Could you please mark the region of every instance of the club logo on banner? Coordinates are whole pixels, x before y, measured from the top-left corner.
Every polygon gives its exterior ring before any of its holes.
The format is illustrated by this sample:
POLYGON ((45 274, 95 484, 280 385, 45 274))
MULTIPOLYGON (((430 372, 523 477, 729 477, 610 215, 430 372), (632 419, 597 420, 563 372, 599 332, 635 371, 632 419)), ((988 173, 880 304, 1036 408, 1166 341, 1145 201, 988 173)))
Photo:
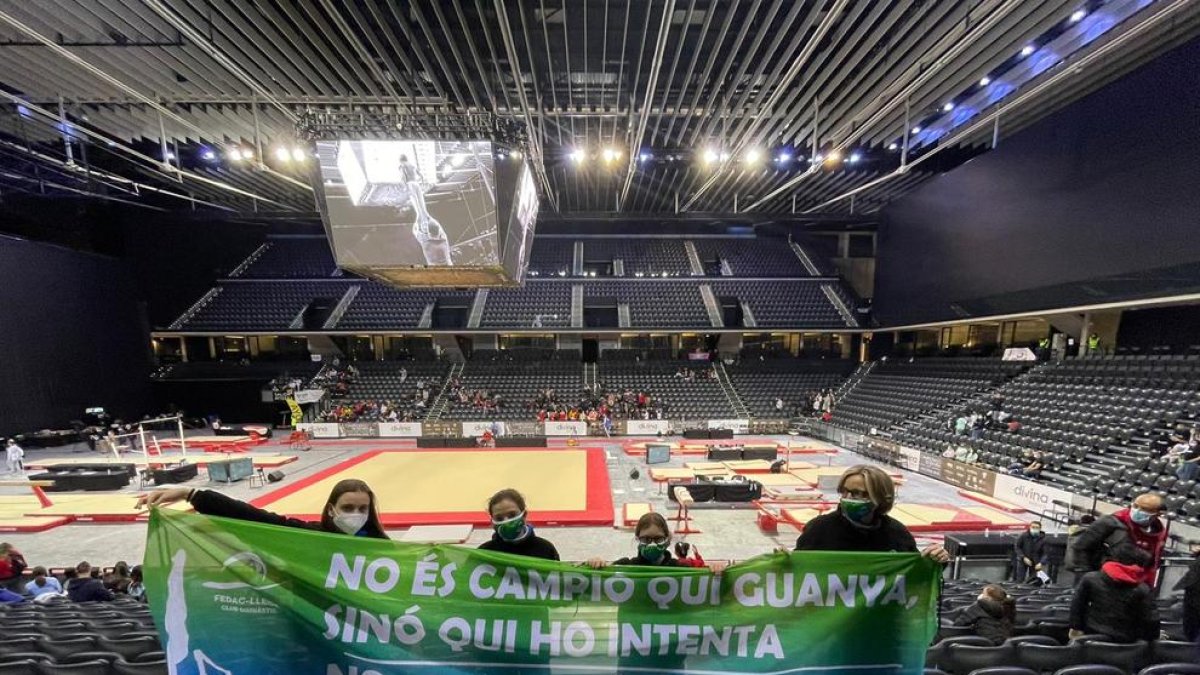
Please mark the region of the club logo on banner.
POLYGON ((529 671, 603 673, 625 670, 660 673, 710 672, 733 673, 792 672, 921 674, 927 646, 937 630, 937 583, 941 567, 917 554, 816 552, 763 555, 729 568, 719 577, 697 568, 615 567, 601 570, 457 546, 420 545, 343 536, 157 509, 151 515, 145 565, 147 592, 172 674, 228 673, 266 675, 435 672, 470 673, 529 671))
POLYGON ((544 427, 544 432, 546 436, 587 436, 587 423, 579 421, 546 421, 544 427))
POLYGON ((665 434, 669 433, 669 421, 665 420, 628 420, 626 423, 626 433, 630 435, 656 435, 660 433, 665 434))
POLYGON ((736 434, 749 434, 749 419, 717 419, 715 420, 708 420, 707 425, 707 429, 725 429, 733 431, 736 434))
POLYGON ((341 432, 340 425, 335 423, 313 423, 309 425, 309 429, 315 438, 338 438, 341 432))
POLYGON ((382 422, 378 424, 380 437, 420 437, 422 434, 422 423, 416 422, 403 423, 389 422, 382 422))
POLYGON ((505 422, 478 421, 479 422, 462 422, 462 436, 468 438, 481 436, 486 432, 493 432, 497 429, 501 435, 505 434, 505 422))

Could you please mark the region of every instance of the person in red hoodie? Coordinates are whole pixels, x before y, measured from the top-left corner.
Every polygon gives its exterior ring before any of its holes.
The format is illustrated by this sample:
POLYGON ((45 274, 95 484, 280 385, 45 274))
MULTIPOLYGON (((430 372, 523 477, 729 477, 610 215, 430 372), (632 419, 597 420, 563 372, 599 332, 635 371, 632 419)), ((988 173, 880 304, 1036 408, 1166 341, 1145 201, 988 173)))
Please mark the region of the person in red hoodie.
POLYGON ((1142 581, 1153 587, 1167 537, 1166 527, 1159 516, 1163 510, 1163 499, 1158 495, 1151 492, 1137 496, 1131 507, 1100 518, 1081 533, 1072 546, 1077 560, 1086 563, 1086 568, 1093 571, 1099 570, 1104 563, 1114 559, 1121 550, 1135 547, 1148 555, 1148 561, 1143 570, 1142 581))
POLYGON ((1072 599, 1069 624, 1071 640, 1085 634, 1102 635, 1110 642, 1131 643, 1140 640, 1153 640, 1159 637, 1160 625, 1153 590, 1141 580, 1150 561, 1149 553, 1127 545, 1117 551, 1113 560, 1103 563, 1101 570, 1085 574, 1072 599))

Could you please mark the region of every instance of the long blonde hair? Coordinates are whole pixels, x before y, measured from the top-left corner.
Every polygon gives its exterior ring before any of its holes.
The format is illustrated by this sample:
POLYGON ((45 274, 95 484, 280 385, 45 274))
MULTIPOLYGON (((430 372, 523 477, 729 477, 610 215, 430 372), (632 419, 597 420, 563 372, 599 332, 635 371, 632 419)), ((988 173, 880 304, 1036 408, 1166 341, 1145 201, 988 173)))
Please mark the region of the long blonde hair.
POLYGON ((890 475, 878 467, 871 465, 856 465, 848 468, 841 477, 837 486, 838 493, 843 492, 845 484, 850 477, 857 476, 862 476, 869 499, 875 506, 875 514, 879 516, 887 514, 893 507, 895 502, 895 485, 890 475))

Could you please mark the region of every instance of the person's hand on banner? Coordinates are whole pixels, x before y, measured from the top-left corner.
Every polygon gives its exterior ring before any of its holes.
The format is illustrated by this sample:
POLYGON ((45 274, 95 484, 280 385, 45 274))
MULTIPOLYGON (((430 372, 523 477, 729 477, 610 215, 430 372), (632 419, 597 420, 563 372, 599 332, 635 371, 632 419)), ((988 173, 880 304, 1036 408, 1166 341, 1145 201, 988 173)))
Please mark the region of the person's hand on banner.
POLYGON ((729 561, 716 561, 708 563, 709 570, 715 575, 721 575, 730 565, 729 561))
POLYGON ((609 564, 606 560, 599 558, 591 558, 582 564, 593 569, 602 569, 609 566, 609 564))
POLYGON ((942 564, 947 564, 950 560, 950 554, 940 545, 935 544, 927 547, 921 551, 922 555, 942 564))
POLYGON ((187 499, 193 488, 181 487, 170 488, 153 491, 139 496, 136 505, 139 508, 157 506, 164 506, 187 499))

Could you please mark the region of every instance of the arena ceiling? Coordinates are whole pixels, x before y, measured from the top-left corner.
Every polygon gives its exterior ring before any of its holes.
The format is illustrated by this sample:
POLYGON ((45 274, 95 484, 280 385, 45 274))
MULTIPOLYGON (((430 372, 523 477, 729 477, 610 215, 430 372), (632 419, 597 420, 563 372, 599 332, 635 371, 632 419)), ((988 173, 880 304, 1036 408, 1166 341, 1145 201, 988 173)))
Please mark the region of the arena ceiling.
POLYGON ((305 163, 289 157, 298 117, 308 110, 362 109, 416 113, 488 111, 528 124, 545 208, 559 212, 610 211, 641 213, 756 211, 766 213, 867 213, 1158 54, 1200 34, 1200 2, 1191 0, 440 0, 41 0, 0 6, 0 191, 82 195, 166 209, 214 209, 311 214, 314 205, 305 163))

